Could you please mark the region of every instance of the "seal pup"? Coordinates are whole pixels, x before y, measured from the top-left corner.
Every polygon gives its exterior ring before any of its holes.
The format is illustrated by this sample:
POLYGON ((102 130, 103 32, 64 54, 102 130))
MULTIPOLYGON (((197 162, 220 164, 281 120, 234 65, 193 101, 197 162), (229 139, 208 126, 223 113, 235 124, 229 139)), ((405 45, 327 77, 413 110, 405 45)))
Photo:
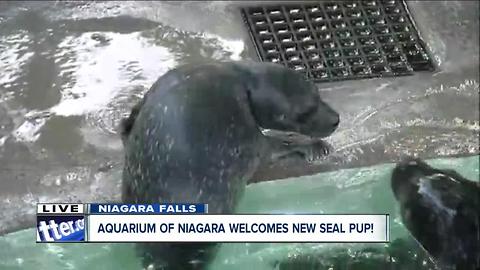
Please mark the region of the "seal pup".
MULTIPOLYGON (((316 138, 327 137, 335 131, 340 121, 338 113, 322 100, 315 84, 294 71, 276 64, 248 62, 217 62, 197 65, 187 65, 171 70, 157 80, 143 98, 132 110, 130 116, 121 122, 121 133, 125 151, 122 190, 122 200, 126 203, 148 203, 169 202, 208 203, 209 213, 224 214, 232 213, 246 185, 263 158, 267 156, 278 142, 263 135, 262 128, 302 134, 316 138)), ((215 253, 215 243, 138 243, 144 259, 144 265, 156 269, 203 269, 215 253)))

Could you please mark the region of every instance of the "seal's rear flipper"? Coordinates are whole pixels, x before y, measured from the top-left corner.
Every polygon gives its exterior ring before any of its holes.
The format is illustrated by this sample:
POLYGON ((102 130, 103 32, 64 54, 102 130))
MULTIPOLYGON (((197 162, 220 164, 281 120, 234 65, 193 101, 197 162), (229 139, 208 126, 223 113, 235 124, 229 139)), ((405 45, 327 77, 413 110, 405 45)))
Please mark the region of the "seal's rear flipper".
POLYGON ((144 269, 161 270, 200 270, 205 269, 218 250, 218 246, 213 243, 137 243, 136 246, 137 252, 142 258, 142 262, 144 269))
POLYGON ((120 123, 119 127, 122 140, 124 144, 129 135, 132 129, 140 110, 144 103, 144 99, 143 99, 135 105, 132 109, 130 114, 127 118, 123 118, 120 123))

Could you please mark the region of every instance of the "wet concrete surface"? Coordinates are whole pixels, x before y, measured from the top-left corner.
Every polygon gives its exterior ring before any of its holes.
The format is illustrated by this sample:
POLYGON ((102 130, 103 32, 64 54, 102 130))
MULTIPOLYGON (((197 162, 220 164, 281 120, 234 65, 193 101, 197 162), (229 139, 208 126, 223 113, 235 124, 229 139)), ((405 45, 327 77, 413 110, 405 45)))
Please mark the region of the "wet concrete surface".
MULTIPOLYGON (((91 202, 118 200, 123 151, 116 126, 161 74, 180 64, 219 60, 257 59, 237 7, 247 4, 239 1, 223 2, 134 2, 10 2, 0 2, 0 233, 31 225, 36 202, 74 201, 91 202)), ((311 161, 288 159, 265 165, 257 172, 254 182, 303 175, 340 168, 362 166, 394 161, 407 154, 425 158, 445 156, 479 155, 479 3, 475 1, 411 1, 408 5, 436 63, 436 70, 405 77, 372 79, 318 84, 322 97, 341 113, 341 123, 337 132, 327 139, 334 149, 329 156, 311 161)))

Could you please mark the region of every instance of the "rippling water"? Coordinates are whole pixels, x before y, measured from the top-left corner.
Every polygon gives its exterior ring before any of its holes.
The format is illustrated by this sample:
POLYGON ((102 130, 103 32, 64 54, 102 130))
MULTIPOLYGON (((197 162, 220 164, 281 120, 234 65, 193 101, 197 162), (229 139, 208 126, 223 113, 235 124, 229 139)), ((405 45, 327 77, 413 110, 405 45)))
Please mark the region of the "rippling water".
MULTIPOLYGON (((143 95, 157 78, 170 69, 181 64, 217 60, 240 60, 245 48, 243 33, 225 35, 223 30, 207 26, 231 24, 234 18, 223 17, 222 12, 226 12, 226 5, 189 3, 203 12, 194 16, 209 14, 213 15, 187 27, 177 20, 191 11, 184 3, 166 3, 144 2, 140 4, 108 2, 72 2, 62 3, 18 2, 14 3, 2 3, 0 35, 0 167, 2 178, 0 197, 4 210, 0 215, 0 231, 18 226, 9 218, 13 212, 11 205, 24 206, 31 205, 39 201, 100 201, 117 199, 122 157, 122 148, 117 131, 118 122, 143 95)), ((18 216, 20 224, 30 219, 32 212, 26 210, 18 216)))

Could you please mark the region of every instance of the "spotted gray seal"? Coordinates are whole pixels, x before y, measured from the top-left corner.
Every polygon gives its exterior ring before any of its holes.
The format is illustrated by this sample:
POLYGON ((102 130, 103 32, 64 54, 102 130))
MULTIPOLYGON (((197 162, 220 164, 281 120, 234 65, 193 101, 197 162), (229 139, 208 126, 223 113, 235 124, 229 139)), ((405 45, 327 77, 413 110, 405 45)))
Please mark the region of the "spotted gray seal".
MULTIPOLYGON (((241 62, 217 62, 197 65, 185 65, 170 71, 158 79, 144 97, 132 110, 130 116, 122 121, 122 136, 125 152, 122 198, 125 203, 187 202, 192 203, 208 203, 209 213, 232 213, 247 183, 260 163, 275 143, 262 133, 262 129, 269 129, 294 132, 317 138, 323 138, 335 131, 339 123, 339 115, 320 98, 318 90, 314 83, 308 81, 301 75, 280 65, 265 63, 241 62)), ((157 269, 202 269, 214 252, 210 248, 213 244, 204 243, 166 244, 141 244, 145 265, 153 264, 157 269)))
POLYGON ((434 168, 421 160, 409 157, 398 163, 393 172, 391 181, 393 193, 401 206, 401 214, 403 222, 414 237, 435 260, 442 269, 455 269, 476 270, 480 269, 480 184, 465 178, 453 170, 442 170, 434 168))

